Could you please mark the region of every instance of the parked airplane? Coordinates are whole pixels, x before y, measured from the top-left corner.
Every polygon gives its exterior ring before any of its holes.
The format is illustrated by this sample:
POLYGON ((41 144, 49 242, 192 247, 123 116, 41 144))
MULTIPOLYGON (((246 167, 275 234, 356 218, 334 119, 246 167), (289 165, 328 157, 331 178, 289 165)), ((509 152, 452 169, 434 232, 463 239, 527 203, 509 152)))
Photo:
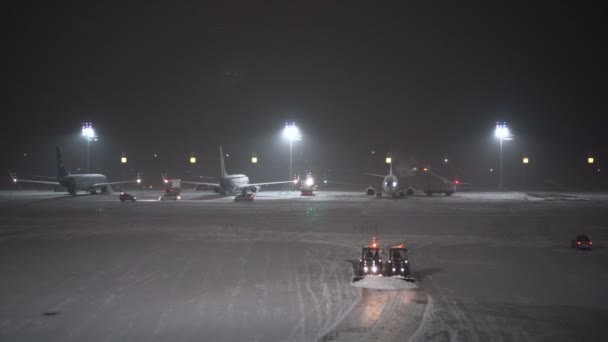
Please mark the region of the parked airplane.
POLYGON ((141 179, 127 181, 109 182, 106 176, 101 174, 70 174, 66 169, 63 164, 59 147, 56 147, 57 172, 58 171, 56 181, 50 181, 30 180, 18 179, 11 171, 10 174, 14 183, 22 182, 27 183, 31 183, 46 184, 58 186, 63 186, 69 194, 74 195, 79 191, 87 191, 94 195, 98 191, 103 192, 107 192, 110 185, 130 183, 141 183, 141 179))
POLYGON ((244 192, 248 191, 255 192, 259 191, 262 185, 283 184, 292 183, 292 181, 265 182, 263 183, 249 183, 249 178, 243 174, 233 174, 231 175, 226 172, 222 148, 220 145, 220 176, 219 183, 196 182, 190 181, 181 181, 182 184, 204 185, 212 187, 215 192, 225 195, 241 191, 244 192))
POLYGON ((393 174, 391 162, 388 175, 366 174, 371 176, 382 177, 383 181, 380 187, 376 188, 371 186, 366 189, 366 193, 371 196, 375 195, 379 197, 385 195, 391 198, 402 198, 406 195, 414 195, 414 184, 418 183, 417 188, 422 190, 427 195, 442 193, 448 196, 452 195, 455 191, 455 183, 448 180, 432 172, 426 166, 421 174, 417 168, 413 168, 409 174, 399 176, 410 178, 410 183, 407 187, 403 186, 399 186, 398 176, 393 174))
POLYGON ((366 193, 371 196, 375 195, 379 197, 385 195, 391 198, 404 197, 406 194, 410 196, 414 192, 413 188, 409 187, 407 189, 403 189, 399 187, 399 181, 397 176, 393 174, 392 167, 392 163, 390 163, 389 175, 383 175, 366 173, 366 175, 383 178, 383 180, 379 188, 376 188, 371 186, 366 189, 366 193))

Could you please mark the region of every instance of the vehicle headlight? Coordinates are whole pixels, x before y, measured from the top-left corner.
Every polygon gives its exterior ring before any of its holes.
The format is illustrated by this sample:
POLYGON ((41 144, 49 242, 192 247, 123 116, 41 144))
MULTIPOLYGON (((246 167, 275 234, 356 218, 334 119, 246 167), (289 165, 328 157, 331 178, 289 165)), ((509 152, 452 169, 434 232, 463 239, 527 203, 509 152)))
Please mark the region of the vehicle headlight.
POLYGON ((365 271, 363 272, 368 272, 368 267, 366 266, 364 266, 363 270, 365 271))
POLYGON ((395 268, 392 268, 393 273, 395 270, 395 268))
POLYGON ((404 268, 401 268, 401 271, 404 272, 404 268))
POLYGON ((375 273, 377 272, 377 267, 376 266, 372 266, 372 272, 375 273))

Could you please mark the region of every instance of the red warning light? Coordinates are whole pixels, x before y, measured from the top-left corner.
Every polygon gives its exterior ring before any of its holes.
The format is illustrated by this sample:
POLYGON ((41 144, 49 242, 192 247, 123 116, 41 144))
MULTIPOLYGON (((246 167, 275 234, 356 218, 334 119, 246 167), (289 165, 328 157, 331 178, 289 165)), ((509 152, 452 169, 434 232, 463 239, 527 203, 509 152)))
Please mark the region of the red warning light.
POLYGON ((459 180, 457 179, 453 182, 457 185, 460 184, 459 180))

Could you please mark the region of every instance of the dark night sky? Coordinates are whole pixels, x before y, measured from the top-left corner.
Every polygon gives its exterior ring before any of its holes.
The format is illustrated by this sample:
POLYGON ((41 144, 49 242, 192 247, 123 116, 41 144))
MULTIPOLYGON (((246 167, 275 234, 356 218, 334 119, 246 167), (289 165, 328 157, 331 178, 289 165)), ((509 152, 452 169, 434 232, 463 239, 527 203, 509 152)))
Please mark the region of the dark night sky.
POLYGON ((155 172, 154 168, 173 169, 193 150, 204 160, 203 174, 217 170, 217 146, 222 144, 236 156, 232 169, 245 168, 250 152, 259 151, 270 164, 282 167, 287 145, 276 137, 286 119, 295 119, 306 135, 297 153, 301 167, 370 169, 383 164, 367 160, 370 149, 394 152, 403 160, 434 163, 447 154, 454 163, 450 172, 474 180, 496 162, 497 143, 491 136, 495 121, 507 120, 516 136, 505 155, 516 166, 524 152, 544 162, 543 172, 551 172, 592 150, 600 160, 608 148, 606 109, 607 50, 602 28, 606 13, 605 7, 556 5, 535 7, 508 2, 483 6, 417 2, 413 5, 355 6, 353 1, 335 5, 284 2, 262 5, 178 5, 168 2, 161 5, 129 5, 87 1, 7 8, 4 14, 4 95, 2 132, 3 146, 9 147, 1 166, 36 173, 52 173, 53 146, 60 143, 72 157, 72 164, 82 163, 82 142, 75 139, 83 120, 93 121, 102 140, 96 147, 98 169, 113 171, 108 165, 117 161, 121 151, 128 152, 133 167, 155 172), (157 166, 149 157, 155 152, 172 156, 157 166), (23 161, 25 151, 35 160, 23 161))

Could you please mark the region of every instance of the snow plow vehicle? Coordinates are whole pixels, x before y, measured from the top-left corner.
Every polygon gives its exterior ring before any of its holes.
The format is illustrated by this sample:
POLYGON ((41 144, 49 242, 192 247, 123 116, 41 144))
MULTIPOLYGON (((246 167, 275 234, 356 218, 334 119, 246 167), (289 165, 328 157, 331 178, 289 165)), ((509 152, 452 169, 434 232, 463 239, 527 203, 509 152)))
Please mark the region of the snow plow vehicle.
POLYGON ((399 275, 408 278, 410 277, 410 268, 408 258, 408 251, 404 244, 399 245, 391 247, 389 250, 389 256, 386 267, 386 275, 389 276, 399 275))
POLYGON ((382 252, 374 238, 371 244, 362 248, 362 253, 359 261, 359 265, 358 269, 360 278, 369 275, 376 275, 383 276, 383 268, 382 259, 380 255, 382 252))

